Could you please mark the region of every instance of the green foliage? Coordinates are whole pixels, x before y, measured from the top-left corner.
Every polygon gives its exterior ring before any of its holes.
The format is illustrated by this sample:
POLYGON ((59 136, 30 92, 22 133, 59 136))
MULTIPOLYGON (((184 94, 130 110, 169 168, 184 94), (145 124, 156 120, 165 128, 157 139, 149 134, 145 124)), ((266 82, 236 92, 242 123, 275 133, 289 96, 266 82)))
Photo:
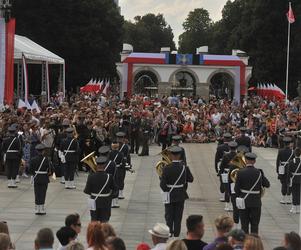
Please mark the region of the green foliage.
MULTIPOLYGON (((200 14, 200 9, 191 12, 183 25, 185 31, 180 37, 180 51, 187 53, 194 53, 196 48, 202 45, 209 45, 209 53, 220 54, 230 54, 233 49, 239 49, 247 52, 250 57, 250 65, 253 66, 253 76, 250 82, 272 82, 277 84, 284 89, 285 82, 288 22, 286 16, 288 9, 288 1, 262 0, 229 0, 225 5, 222 12, 222 19, 216 23, 211 23, 209 15, 205 15, 207 11, 203 9, 203 15, 200 14), (203 20, 203 22, 198 22, 194 20, 203 20)), ((295 96, 295 90, 297 85, 297 81, 301 80, 301 72, 299 68, 301 64, 301 2, 297 0, 291 0, 296 19, 295 23, 291 25, 290 81, 289 83, 290 93, 295 96)))
POLYGON ((124 28, 124 42, 133 45, 135 51, 140 52, 159 52, 161 47, 170 47, 173 51, 175 48, 175 44, 173 40, 174 36, 171 28, 166 22, 162 14, 155 15, 153 14, 147 14, 143 16, 137 16, 134 18, 134 22, 129 21, 125 21, 123 28, 124 28))
POLYGON ((202 8, 200 8, 190 12, 184 23, 183 22, 184 33, 179 36, 179 51, 182 53, 195 53, 196 48, 202 46, 207 45, 210 39, 210 35, 212 22, 209 16, 208 11, 202 8))
POLYGON ((122 48, 122 30, 123 20, 116 6, 112 0, 66 0, 62 1, 52 0, 14 0, 13 5, 13 15, 17 21, 16 33, 22 35, 26 36, 62 57, 66 60, 66 80, 67 86, 74 87, 86 82, 93 76, 95 77, 99 76, 106 77, 113 76, 116 72, 115 63, 122 48))

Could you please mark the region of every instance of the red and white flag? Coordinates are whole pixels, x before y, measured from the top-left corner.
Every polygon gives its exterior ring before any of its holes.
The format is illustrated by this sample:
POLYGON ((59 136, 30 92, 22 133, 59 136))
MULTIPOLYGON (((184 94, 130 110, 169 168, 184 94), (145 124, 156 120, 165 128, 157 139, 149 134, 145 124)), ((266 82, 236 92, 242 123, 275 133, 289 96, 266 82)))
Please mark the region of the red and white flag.
POLYGON ((295 18, 293 10, 291 6, 291 2, 289 5, 289 9, 287 13, 288 22, 292 24, 293 23, 295 22, 295 18))
POLYGON ((106 83, 105 88, 104 88, 102 93, 106 95, 108 95, 108 93, 110 85, 110 81, 109 79, 106 83))
POLYGON ((28 75, 27 64, 26 59, 23 53, 22 56, 22 63, 24 78, 24 93, 25 97, 24 97, 26 105, 28 101, 29 92, 28 79, 28 75))

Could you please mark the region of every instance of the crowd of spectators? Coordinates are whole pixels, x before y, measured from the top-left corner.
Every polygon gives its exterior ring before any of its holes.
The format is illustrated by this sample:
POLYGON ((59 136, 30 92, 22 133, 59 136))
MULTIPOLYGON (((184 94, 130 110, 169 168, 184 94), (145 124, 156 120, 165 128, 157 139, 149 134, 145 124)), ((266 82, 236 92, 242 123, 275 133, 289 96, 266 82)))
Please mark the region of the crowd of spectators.
POLYGON ((60 99, 53 99, 49 104, 41 104, 40 108, 31 110, 25 107, 19 109, 8 106, 0 113, 0 144, 7 134, 7 128, 13 124, 17 124, 17 130, 24 140, 23 155, 23 161, 26 169, 28 166, 29 160, 36 155, 35 146, 40 143, 44 144, 48 153, 54 162, 57 160, 55 149, 59 145, 58 136, 65 126, 75 126, 83 156, 95 150, 115 139, 116 132, 122 130, 126 133, 133 152, 138 153, 142 146, 142 155, 148 154, 145 144, 155 142, 164 148, 171 143, 171 139, 174 134, 180 134, 184 142, 203 143, 216 142, 224 132, 229 132, 235 137, 240 134, 239 127, 247 127, 246 133, 251 137, 253 146, 280 148, 282 135, 289 132, 294 133, 301 129, 300 103, 298 99, 288 103, 266 100, 256 96, 247 98, 239 105, 226 99, 218 100, 213 97, 207 102, 200 98, 190 98, 173 96, 158 98, 151 98, 144 96, 134 96, 130 99, 121 100, 117 97, 111 97, 88 95, 73 95, 64 101, 60 99))
MULTIPOLYGON (((136 245, 136 250, 230 250, 264 250, 264 246, 260 236, 256 234, 245 234, 243 230, 234 228, 234 223, 231 217, 227 215, 221 215, 215 219, 216 237, 212 242, 207 243, 202 240, 205 233, 205 224, 201 215, 190 215, 186 220, 186 235, 183 239, 177 238, 170 238, 169 230, 168 226, 162 223, 157 223, 149 231, 149 243, 142 242, 136 245)), ((111 224, 93 221, 88 224, 86 234, 86 240, 80 243, 79 236, 82 227, 79 214, 69 214, 65 220, 65 225, 54 234, 53 230, 49 228, 42 228, 37 233, 33 245, 34 250, 105 250, 126 250, 127 248, 123 239, 117 235, 111 224), (59 247, 54 248, 55 244, 59 247)), ((285 234, 282 240, 282 245, 273 249, 275 250, 301 250, 301 238, 296 232, 291 232, 285 234)), ((8 226, 6 222, 0 222, 0 250, 12 250, 16 249, 9 235, 8 226)))

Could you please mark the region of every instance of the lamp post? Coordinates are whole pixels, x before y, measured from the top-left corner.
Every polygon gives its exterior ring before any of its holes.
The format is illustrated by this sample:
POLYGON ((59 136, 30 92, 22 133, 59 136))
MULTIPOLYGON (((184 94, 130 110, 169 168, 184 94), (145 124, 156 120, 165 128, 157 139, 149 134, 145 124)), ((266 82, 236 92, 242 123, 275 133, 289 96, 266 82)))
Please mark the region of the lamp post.
POLYGON ((0 11, 1 17, 3 17, 7 23, 9 21, 11 17, 12 1, 13 0, 0 0, 0 11))

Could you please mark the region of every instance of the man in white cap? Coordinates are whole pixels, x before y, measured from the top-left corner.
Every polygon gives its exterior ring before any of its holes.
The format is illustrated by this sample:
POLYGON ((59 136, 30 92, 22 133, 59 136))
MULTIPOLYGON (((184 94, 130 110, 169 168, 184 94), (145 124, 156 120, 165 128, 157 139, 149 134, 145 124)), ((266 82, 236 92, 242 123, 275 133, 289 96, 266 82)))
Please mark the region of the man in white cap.
POLYGON ((155 226, 148 232, 151 234, 153 245, 154 243, 154 248, 150 249, 153 250, 165 250, 167 245, 167 241, 170 236, 170 233, 169 228, 166 224, 162 223, 156 223, 155 226))

